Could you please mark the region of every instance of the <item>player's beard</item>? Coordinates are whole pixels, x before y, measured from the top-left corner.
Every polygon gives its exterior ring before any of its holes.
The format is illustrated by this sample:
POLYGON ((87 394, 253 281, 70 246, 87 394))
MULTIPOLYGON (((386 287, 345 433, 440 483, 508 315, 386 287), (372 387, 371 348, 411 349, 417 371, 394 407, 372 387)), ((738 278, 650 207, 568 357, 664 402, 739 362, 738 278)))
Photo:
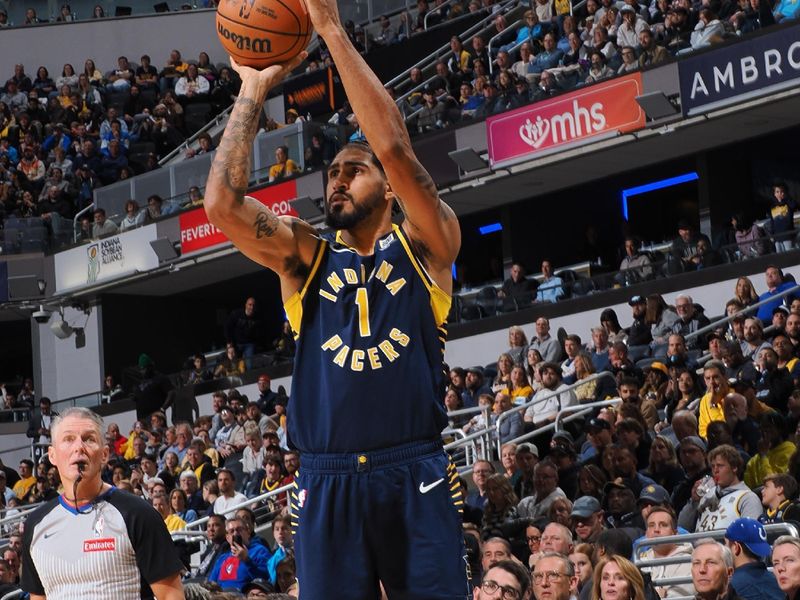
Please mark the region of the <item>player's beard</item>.
POLYGON ((358 202, 354 200, 352 195, 345 193, 338 192, 337 194, 344 195, 349 199, 352 207, 352 211, 345 213, 343 210, 347 204, 343 204, 334 212, 331 211, 330 204, 326 202, 325 207, 325 222, 327 226, 335 230, 349 230, 368 218, 376 209, 380 208, 381 204, 384 200, 384 193, 376 193, 367 197, 362 201, 358 202))

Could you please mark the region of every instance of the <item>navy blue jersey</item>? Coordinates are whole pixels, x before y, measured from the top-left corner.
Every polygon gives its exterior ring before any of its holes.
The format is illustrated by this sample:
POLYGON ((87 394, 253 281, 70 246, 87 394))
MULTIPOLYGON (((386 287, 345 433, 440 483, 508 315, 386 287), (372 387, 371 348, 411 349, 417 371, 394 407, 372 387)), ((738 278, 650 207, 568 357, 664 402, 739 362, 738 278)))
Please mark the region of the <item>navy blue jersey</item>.
POLYGON ((445 324, 452 298, 433 282, 413 253, 408 240, 398 226, 377 241, 372 255, 361 256, 342 242, 340 235, 319 242, 308 278, 303 287, 284 304, 297 341, 288 424, 289 439, 301 452, 322 453, 341 453, 374 450, 420 440, 437 439, 447 422, 443 401, 445 378, 443 359, 446 331, 445 324))

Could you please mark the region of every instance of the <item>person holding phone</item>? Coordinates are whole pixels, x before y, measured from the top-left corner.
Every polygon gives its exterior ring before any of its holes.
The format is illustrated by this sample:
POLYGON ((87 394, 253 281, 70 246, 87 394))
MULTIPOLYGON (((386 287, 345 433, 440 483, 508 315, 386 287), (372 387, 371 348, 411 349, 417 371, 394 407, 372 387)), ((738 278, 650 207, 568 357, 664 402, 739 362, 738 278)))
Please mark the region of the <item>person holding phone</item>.
POLYGON ((221 586, 223 590, 234 589, 241 591, 244 586, 256 578, 269 579, 267 565, 272 553, 255 538, 251 538, 249 530, 239 518, 233 517, 227 520, 225 524, 226 538, 231 548, 218 558, 208 577, 208 582, 215 582, 221 586))

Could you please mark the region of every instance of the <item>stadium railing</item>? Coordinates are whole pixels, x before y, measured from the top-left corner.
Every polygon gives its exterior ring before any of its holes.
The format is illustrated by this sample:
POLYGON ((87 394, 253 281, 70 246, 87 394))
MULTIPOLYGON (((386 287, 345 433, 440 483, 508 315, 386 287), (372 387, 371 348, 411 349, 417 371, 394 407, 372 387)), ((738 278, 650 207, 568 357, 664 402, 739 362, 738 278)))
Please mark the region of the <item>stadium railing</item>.
MULTIPOLYGON (((681 555, 671 557, 650 559, 644 559, 640 557, 643 549, 659 545, 674 544, 690 544, 699 540, 709 538, 719 541, 724 540, 726 529, 717 529, 715 530, 683 534, 654 538, 641 538, 635 541, 633 549, 634 563, 638 568, 684 564, 691 562, 691 556, 681 555)), ((790 522, 763 525, 769 539, 773 540, 784 533, 798 538, 798 526, 790 522)), ((691 576, 655 579, 651 582, 656 586, 665 586, 686 584, 692 582, 691 576)))
MULTIPOLYGON (((494 439, 497 451, 497 455, 500 456, 503 443, 507 443, 511 442, 518 443, 530 438, 533 434, 545 429, 550 430, 556 430, 556 423, 554 422, 514 439, 501 443, 500 438, 500 425, 511 416, 513 411, 525 411, 529 408, 549 400, 562 394, 573 390, 587 383, 605 378, 609 378, 615 382, 614 376, 611 372, 605 371, 604 372, 596 373, 579 381, 554 391, 545 394, 520 405, 516 405, 511 409, 499 415, 492 428, 494 429, 494 439)), ((580 408, 584 408, 589 405, 574 405, 580 408)), ((567 407, 559 407, 560 411, 567 407)))

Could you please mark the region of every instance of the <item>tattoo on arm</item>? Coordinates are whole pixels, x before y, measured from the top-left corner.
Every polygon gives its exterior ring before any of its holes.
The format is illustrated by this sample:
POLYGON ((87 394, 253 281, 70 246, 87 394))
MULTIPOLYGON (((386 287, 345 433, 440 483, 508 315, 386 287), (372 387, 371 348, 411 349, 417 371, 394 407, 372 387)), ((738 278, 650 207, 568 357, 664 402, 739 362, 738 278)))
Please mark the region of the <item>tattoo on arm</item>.
POLYGON ((240 202, 247 189, 250 170, 250 158, 253 140, 257 131, 259 114, 261 110, 261 106, 251 98, 240 96, 236 101, 224 134, 216 153, 212 167, 213 172, 220 176, 223 185, 232 192, 240 202))
POLYGON ((264 237, 271 237, 276 233, 279 226, 279 219, 273 212, 261 210, 257 215, 253 225, 256 234, 256 238, 260 239, 264 237))
POLYGON ((417 163, 416 170, 414 177, 415 181, 420 188, 431 196, 435 198, 438 196, 438 192, 435 183, 425 168, 421 164, 417 163))

